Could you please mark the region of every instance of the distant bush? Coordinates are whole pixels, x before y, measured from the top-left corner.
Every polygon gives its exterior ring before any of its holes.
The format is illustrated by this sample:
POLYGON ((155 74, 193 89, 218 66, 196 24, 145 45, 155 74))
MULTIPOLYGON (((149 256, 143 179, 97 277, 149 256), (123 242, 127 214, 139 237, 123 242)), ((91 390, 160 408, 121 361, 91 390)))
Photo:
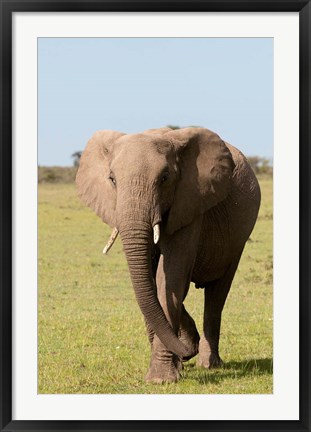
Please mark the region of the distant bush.
POLYGON ((176 125, 168 125, 165 127, 170 128, 174 130, 180 129, 180 127, 176 125))
POLYGON ((273 167, 269 159, 257 156, 248 156, 247 159, 255 174, 263 174, 272 175, 273 173, 273 167))
POLYGON ((77 167, 42 167, 38 166, 38 183, 71 183, 75 181, 76 171, 77 173, 77 167))
POLYGON ((167 125, 166 127, 170 128, 174 130, 176 130, 190 127, 197 128, 201 128, 201 126, 193 125, 185 126, 181 127, 176 125, 167 125))

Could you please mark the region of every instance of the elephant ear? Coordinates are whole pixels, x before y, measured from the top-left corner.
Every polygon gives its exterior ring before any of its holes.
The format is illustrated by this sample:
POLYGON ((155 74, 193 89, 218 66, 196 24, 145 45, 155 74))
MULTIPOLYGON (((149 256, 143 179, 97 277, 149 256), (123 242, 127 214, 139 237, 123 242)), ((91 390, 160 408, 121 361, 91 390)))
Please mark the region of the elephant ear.
POLYGON ((170 131, 164 135, 169 139, 176 149, 180 174, 180 178, 176 187, 174 201, 168 216, 167 231, 170 234, 193 221, 197 217, 226 198, 229 192, 231 187, 233 171, 235 167, 230 151, 218 135, 206 129, 193 127, 170 131))
POLYGON ((96 132, 88 142, 86 147, 81 157, 78 171, 76 177, 76 183, 79 196, 84 203, 93 209, 98 216, 106 223, 112 227, 114 227, 116 223, 115 217, 116 195, 115 191, 109 179, 110 170, 109 165, 110 154, 112 150, 114 142, 120 137, 124 135, 123 133, 106 130, 96 132))

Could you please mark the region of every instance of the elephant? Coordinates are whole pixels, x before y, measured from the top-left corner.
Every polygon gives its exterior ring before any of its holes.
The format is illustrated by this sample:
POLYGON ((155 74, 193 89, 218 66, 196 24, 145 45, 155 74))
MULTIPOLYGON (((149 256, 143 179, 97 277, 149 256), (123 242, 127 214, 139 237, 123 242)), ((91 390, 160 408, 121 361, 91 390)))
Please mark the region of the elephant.
POLYGON ((241 152, 208 129, 199 127, 175 129, 165 127, 134 134, 129 134, 108 130, 97 131, 88 142, 82 155, 76 177, 77 192, 82 201, 94 210, 99 217, 114 230, 104 252, 110 248, 117 234, 120 235, 137 301, 144 317, 151 348, 151 357, 149 369, 145 378, 147 382, 160 383, 176 382, 180 377, 184 362, 197 355, 197 365, 206 369, 221 366, 222 362, 219 353, 219 340, 222 311, 244 248, 256 222, 261 198, 260 188, 254 172, 241 152), (204 289, 203 332, 201 338, 194 321, 183 305, 192 281, 196 288, 204 289))

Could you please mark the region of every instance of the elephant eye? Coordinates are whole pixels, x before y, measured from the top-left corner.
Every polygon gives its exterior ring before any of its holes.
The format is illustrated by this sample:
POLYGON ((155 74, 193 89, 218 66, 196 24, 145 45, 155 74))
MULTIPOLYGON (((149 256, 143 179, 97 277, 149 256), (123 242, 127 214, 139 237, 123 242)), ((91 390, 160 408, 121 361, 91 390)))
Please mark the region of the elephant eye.
POLYGON ((116 180, 112 172, 110 172, 109 176, 109 180, 112 182, 115 187, 116 185, 116 180))
POLYGON ((168 179, 170 174, 169 175, 169 171, 168 173, 167 171, 163 173, 161 177, 160 182, 162 184, 168 179))

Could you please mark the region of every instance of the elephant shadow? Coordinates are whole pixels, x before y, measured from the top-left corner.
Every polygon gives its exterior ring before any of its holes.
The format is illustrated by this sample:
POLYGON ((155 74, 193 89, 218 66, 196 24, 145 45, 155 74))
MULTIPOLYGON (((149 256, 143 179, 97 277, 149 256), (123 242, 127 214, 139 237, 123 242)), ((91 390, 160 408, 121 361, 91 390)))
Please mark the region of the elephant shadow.
MULTIPOLYGON (((247 360, 239 361, 234 360, 226 362, 221 368, 217 369, 205 370, 202 375, 202 368, 200 371, 201 373, 196 374, 195 378, 199 384, 218 384, 224 380, 229 379, 237 379, 245 377, 259 376, 264 375, 273 375, 273 358, 263 358, 261 359, 251 359, 247 360)), ((194 370, 194 364, 188 364, 187 368, 194 370)))

